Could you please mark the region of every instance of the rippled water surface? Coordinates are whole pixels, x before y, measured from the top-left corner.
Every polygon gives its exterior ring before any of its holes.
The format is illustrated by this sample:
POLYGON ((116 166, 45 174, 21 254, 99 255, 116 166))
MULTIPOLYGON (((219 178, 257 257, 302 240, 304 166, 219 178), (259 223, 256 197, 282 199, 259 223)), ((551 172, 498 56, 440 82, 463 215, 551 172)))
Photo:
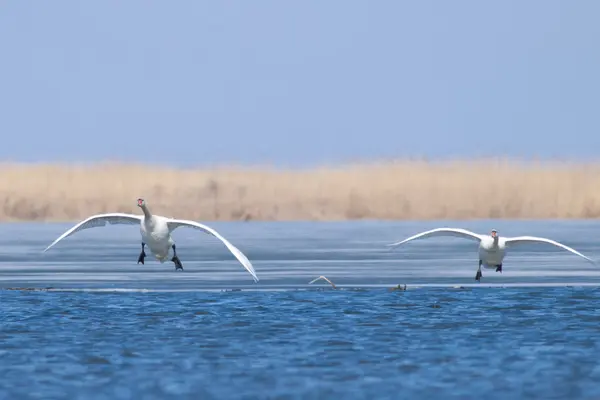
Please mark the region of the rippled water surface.
MULTIPOLYGON (((40 252, 70 225, 7 224, 0 227, 0 288, 54 288, 49 290, 0 290, 0 398, 174 398, 365 398, 570 398, 600 398, 600 289, 599 268, 571 254, 545 246, 517 249, 506 257, 503 274, 485 271, 482 284, 475 284, 476 250, 471 243, 452 238, 426 240, 390 252, 384 245, 441 223, 265 223, 211 224, 249 256, 261 280, 257 285, 216 239, 193 231, 179 230, 174 235, 185 270, 175 273, 172 263, 161 264, 149 258, 145 266, 135 264, 140 249, 138 231, 131 227, 108 227, 82 232, 65 240, 45 254, 40 252), (320 274, 333 279, 340 291, 323 284, 306 284, 320 274), (406 291, 389 291, 396 284, 408 284, 406 291)), ((600 261, 600 224, 595 222, 496 222, 442 223, 483 232, 495 228, 507 236, 527 234, 552 237, 600 261)))

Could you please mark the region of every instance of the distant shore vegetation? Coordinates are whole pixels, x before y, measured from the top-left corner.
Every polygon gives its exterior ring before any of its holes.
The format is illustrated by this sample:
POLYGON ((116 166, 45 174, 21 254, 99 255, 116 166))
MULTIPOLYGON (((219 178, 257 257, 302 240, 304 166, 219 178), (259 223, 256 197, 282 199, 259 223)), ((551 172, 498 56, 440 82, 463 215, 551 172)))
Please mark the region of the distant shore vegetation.
POLYGON ((294 170, 265 167, 227 167, 181 169, 158 166, 103 163, 86 165, 66 164, 0 164, 0 221, 76 221, 94 214, 110 212, 140 213, 135 203, 138 197, 145 198, 151 211, 162 215, 202 221, 253 220, 273 221, 296 220, 333 220, 377 219, 390 220, 474 219, 504 218, 517 219, 584 219, 600 217, 600 164, 564 162, 525 162, 497 159, 485 160, 435 162, 418 160, 406 160, 321 167, 294 170))

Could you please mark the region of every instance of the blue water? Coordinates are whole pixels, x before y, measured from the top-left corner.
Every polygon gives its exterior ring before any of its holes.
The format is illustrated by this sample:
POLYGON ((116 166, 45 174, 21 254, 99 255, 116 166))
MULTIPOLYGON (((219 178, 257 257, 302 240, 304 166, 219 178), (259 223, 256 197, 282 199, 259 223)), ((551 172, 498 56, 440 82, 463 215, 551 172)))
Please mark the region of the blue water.
POLYGON ((514 250, 506 257, 503 274, 485 270, 481 285, 473 281, 478 261, 473 243, 454 238, 430 239, 390 251, 384 245, 437 225, 458 226, 484 233, 494 227, 506 236, 528 234, 555 238, 600 261, 600 222, 541 222, 479 221, 475 222, 384 223, 380 222, 327 223, 210 223, 251 258, 261 282, 257 285, 216 239, 193 231, 178 230, 175 235, 185 272, 175 272, 172 263, 161 264, 149 259, 145 266, 135 264, 140 249, 138 231, 131 227, 107 227, 86 231, 65 240, 45 254, 39 253, 70 225, 66 224, 0 224, 0 288, 54 288, 40 291, 0 290, 0 398, 137 399, 166 398, 238 399, 331 398, 381 399, 416 398, 600 398, 600 268, 573 255, 544 245, 514 250), (339 291, 322 282, 308 286, 308 282, 321 274, 335 281, 339 291), (389 291, 396 284, 407 284, 407 291, 389 291))

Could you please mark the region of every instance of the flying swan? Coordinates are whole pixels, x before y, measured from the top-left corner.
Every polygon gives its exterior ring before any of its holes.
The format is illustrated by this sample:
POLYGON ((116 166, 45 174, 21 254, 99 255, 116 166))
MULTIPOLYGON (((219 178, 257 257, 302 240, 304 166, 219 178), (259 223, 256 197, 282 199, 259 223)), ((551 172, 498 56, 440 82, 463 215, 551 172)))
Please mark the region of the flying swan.
POLYGON ((502 263, 508 249, 515 245, 536 242, 546 243, 554 245, 569 251, 595 264, 593 260, 573 249, 567 246, 550 239, 530 236, 506 237, 500 237, 495 229, 491 230, 491 235, 487 235, 477 234, 467 230, 458 228, 438 228, 420 233, 398 242, 388 245, 392 248, 413 240, 436 236, 452 236, 464 238, 479 242, 479 267, 477 271, 475 279, 479 282, 482 276, 481 267, 489 269, 495 268, 497 272, 502 272, 502 263))
POLYGON ((146 256, 144 249, 146 245, 161 264, 167 260, 171 248, 174 256, 170 259, 175 265, 175 271, 183 268, 182 264, 176 253, 176 246, 171 236, 172 232, 179 227, 189 227, 201 230, 216 237, 221 241, 252 276, 256 283, 259 280, 251 263, 243 253, 212 228, 194 221, 174 219, 151 214, 144 199, 139 198, 136 205, 143 210, 143 216, 123 213, 111 213, 95 215, 90 217, 76 225, 64 233, 46 248, 43 252, 47 251, 61 240, 81 230, 113 224, 125 224, 134 225, 139 224, 142 238, 142 249, 137 262, 143 264, 146 256))
POLYGON ((336 289, 336 285, 334 283, 324 276, 320 276, 310 282, 308 283, 311 284, 312 284, 320 280, 324 280, 326 281, 331 285, 333 289, 336 289))

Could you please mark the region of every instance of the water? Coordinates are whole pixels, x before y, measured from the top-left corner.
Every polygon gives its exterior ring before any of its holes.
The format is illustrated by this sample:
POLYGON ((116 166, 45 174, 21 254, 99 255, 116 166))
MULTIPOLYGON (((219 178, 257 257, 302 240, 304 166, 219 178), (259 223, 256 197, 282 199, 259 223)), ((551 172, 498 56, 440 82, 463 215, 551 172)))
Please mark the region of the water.
POLYGON ((423 240, 390 251, 384 245, 439 225, 458 226, 484 233, 495 227, 505 236, 527 234, 552 237, 600 261, 599 221, 541 222, 482 221, 476 222, 383 223, 379 222, 323 223, 210 223, 251 258, 261 282, 257 284, 216 239, 192 230, 179 229, 174 235, 185 272, 175 272, 172 263, 161 264, 149 258, 145 266, 135 264, 140 250, 138 229, 126 226, 91 229, 67 238, 45 254, 40 252, 70 225, 66 224, 0 224, 0 288, 54 288, 49 290, 0 290, 0 398, 83 398, 87 399, 156 398, 248 399, 321 398, 393 399, 402 398, 599 398, 600 312, 600 268, 570 253, 544 245, 515 249, 506 257, 502 275, 485 269, 481 285, 474 282, 477 260, 474 243, 452 238, 423 240), (323 281, 309 286, 308 281, 325 274, 342 290, 334 290, 323 281), (389 291, 396 284, 408 284, 407 291, 389 291))

